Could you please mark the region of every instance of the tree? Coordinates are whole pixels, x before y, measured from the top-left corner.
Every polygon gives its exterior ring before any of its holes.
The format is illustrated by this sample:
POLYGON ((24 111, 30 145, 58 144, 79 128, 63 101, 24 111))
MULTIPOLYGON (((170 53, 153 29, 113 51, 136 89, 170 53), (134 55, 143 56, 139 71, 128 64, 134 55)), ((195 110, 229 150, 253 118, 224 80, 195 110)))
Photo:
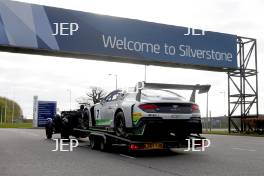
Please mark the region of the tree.
POLYGON ((106 94, 105 90, 99 87, 93 86, 94 87, 90 87, 91 91, 92 92, 87 93, 87 95, 91 101, 95 104, 99 102, 100 102, 100 101, 106 94))

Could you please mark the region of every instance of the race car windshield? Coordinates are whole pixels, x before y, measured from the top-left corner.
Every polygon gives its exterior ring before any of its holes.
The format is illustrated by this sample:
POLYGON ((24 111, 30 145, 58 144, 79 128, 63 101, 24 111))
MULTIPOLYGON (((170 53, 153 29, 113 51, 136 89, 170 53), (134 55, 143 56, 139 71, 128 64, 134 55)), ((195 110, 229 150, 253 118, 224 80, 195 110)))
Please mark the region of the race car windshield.
POLYGON ((169 90, 164 90, 166 89, 162 90, 148 89, 143 89, 141 93, 143 99, 155 99, 172 100, 178 100, 185 101, 185 98, 182 96, 174 92, 169 90))

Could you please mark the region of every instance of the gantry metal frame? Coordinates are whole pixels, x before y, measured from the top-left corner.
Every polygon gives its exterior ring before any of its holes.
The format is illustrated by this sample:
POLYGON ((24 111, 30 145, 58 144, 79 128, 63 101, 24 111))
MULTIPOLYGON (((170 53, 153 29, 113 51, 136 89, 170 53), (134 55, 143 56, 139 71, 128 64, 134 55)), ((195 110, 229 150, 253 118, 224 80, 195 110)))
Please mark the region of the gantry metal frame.
POLYGON ((245 125, 242 120, 245 119, 254 117, 258 117, 259 113, 258 100, 258 87, 257 52, 257 44, 256 39, 249 38, 245 37, 239 37, 238 35, 237 40, 238 51, 237 56, 239 64, 238 69, 228 72, 228 120, 229 124, 228 129, 230 134, 232 128, 239 132, 242 132, 246 130, 245 125))

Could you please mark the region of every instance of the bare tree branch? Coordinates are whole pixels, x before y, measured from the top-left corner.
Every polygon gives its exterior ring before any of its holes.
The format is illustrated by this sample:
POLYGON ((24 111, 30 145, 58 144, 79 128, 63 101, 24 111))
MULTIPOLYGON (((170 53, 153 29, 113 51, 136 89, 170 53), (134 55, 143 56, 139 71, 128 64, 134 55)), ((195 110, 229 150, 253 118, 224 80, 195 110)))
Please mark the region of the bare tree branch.
POLYGON ((93 86, 94 87, 90 87, 91 91, 92 92, 88 92, 87 95, 91 101, 93 101, 94 104, 98 103, 106 94, 105 90, 99 87, 93 86))

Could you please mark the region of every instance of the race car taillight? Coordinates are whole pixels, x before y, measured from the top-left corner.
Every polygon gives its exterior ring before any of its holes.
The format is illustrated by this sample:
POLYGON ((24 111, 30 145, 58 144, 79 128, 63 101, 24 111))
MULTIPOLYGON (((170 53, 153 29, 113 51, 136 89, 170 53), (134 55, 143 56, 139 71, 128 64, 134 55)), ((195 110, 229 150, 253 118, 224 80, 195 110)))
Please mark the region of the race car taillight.
POLYGON ((157 108, 158 110, 158 106, 154 104, 142 104, 138 106, 140 107, 139 108, 144 111, 147 112, 155 112, 156 110, 157 108))
POLYGON ((199 107, 197 104, 192 104, 192 112, 200 112, 199 107))

